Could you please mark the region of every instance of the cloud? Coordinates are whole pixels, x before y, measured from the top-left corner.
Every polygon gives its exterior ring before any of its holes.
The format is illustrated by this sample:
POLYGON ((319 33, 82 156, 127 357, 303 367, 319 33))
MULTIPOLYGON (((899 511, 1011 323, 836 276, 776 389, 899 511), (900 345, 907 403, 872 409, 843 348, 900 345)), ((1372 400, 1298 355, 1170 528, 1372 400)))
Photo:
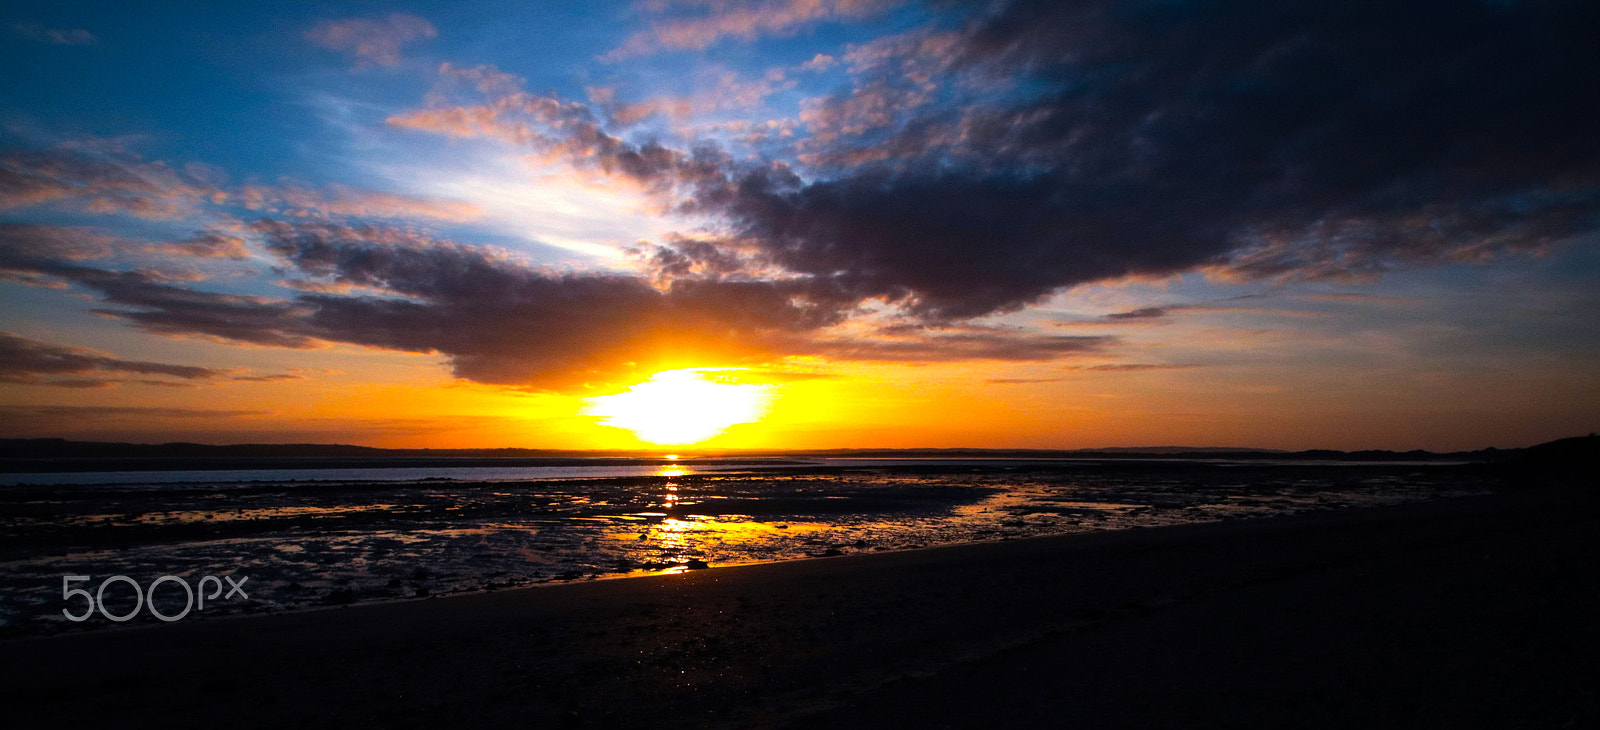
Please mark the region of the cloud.
POLYGON ((90 31, 82 29, 67 29, 51 28, 35 23, 14 23, 11 30, 16 34, 37 41, 59 45, 76 46, 95 45, 99 43, 99 38, 90 31))
POLYGON ((693 92, 685 96, 658 96, 631 103, 616 103, 614 90, 590 89, 591 98, 604 99, 601 104, 614 124, 627 127, 659 114, 680 125, 691 117, 721 111, 745 111, 758 108, 770 95, 796 87, 799 81, 789 78, 784 68, 771 68, 758 79, 744 80, 739 73, 730 69, 714 67, 696 71, 692 80, 693 92))
MULTIPOLYGON (((247 184, 231 190, 213 183, 224 175, 211 167, 191 162, 178 171, 161 162, 149 162, 122 148, 115 140, 96 140, 46 149, 0 151, 0 211, 50 205, 88 214, 128 214, 154 220, 185 220, 200 212, 233 205, 250 210, 326 218, 405 218, 468 222, 480 218, 484 212, 479 206, 459 200, 416 196, 332 184, 316 189, 290 183, 278 185, 247 184)), ((179 253, 187 247, 193 256, 209 242, 201 241, 192 244, 172 244, 165 249, 179 253)))
POLYGON ((970 326, 943 327, 932 330, 915 326, 882 327, 875 333, 833 339, 819 338, 810 344, 811 353, 844 360, 911 362, 943 362, 977 360, 1012 361, 1045 361, 1100 352, 1116 344, 1117 338, 1109 336, 1078 336, 1042 335, 1009 328, 970 326))
POLYGON ((1354 305, 1377 305, 1387 307, 1411 307, 1416 306, 1423 300, 1417 298, 1356 292, 1315 292, 1296 296, 1297 299, 1313 302, 1323 302, 1354 305))
POLYGON ((719 205, 741 240, 758 242, 774 261, 792 272, 824 276, 847 272, 858 292, 892 301, 927 319, 959 319, 1023 307, 1065 286, 1130 276, 1162 276, 1198 268, 1237 278, 1368 279, 1396 266, 1480 260, 1507 252, 1542 249, 1596 230, 1600 208, 1600 143, 1588 130, 1598 102, 1576 90, 1600 83, 1600 59, 1579 51, 1598 14, 1585 4, 1296 3, 1292 9, 1258 3, 1213 3, 1125 10, 1109 3, 1015 3, 966 25, 940 56, 925 51, 927 35, 855 54, 861 75, 852 91, 809 108, 816 178, 807 183, 775 182, 765 172, 743 173, 719 205), (919 82, 931 72, 935 90, 919 82))
POLYGON ((833 56, 821 53, 817 53, 812 59, 800 65, 799 68, 806 71, 818 72, 825 71, 832 68, 838 64, 838 60, 833 56))
MULTIPOLYGON (((1071 370, 1116 373, 1194 369, 1202 366, 1193 364, 1112 363, 1095 365, 1069 365, 1064 367, 1071 370)), ((993 384, 1033 384, 1063 382, 1072 378, 995 378, 984 381, 993 384)))
MULTIPOLYGON (((1395 267, 1478 261, 1568 243, 1600 228, 1600 140, 1589 130, 1600 101, 1577 90, 1600 85, 1600 59, 1581 51, 1600 11, 1583 3, 1440 3, 1416 2, 1208 3, 1130 8, 1111 3, 1012 2, 952 29, 914 31, 852 48, 844 57, 856 81, 851 90, 807 104, 799 170, 779 161, 736 164, 715 149, 676 150, 656 143, 633 145, 608 132, 583 105, 521 94, 496 96, 484 104, 428 109, 390 121, 459 136, 494 136, 636 184, 670 199, 670 209, 719 219, 725 245, 756 252, 790 276, 811 277, 860 300, 879 299, 927 321, 957 321, 1022 308, 1068 286, 1128 277, 1160 277, 1197 269, 1222 278, 1368 281, 1395 267)), ((745 32, 682 35, 684 48, 745 32)))
POLYGON ((1226 313, 1303 318, 1324 316, 1327 312, 1282 303, 1274 305, 1261 303, 1281 299, 1290 304, 1307 301, 1348 302, 1381 302, 1387 304, 1403 304, 1409 301, 1401 298, 1364 295, 1299 295, 1288 297, 1260 294, 1249 294, 1220 300, 1152 305, 1125 311, 1109 313, 1097 318, 1082 320, 1060 320, 1052 323, 1057 326, 1070 327, 1118 325, 1122 326, 1167 324, 1182 313, 1226 313))
POLYGON ((585 105, 520 92, 491 94, 486 103, 431 108, 390 119, 396 126, 499 139, 648 190, 669 210, 712 218, 721 236, 711 242, 788 277, 809 279, 859 301, 880 300, 928 322, 957 321, 1022 308, 1068 286, 1129 277, 1161 277, 1197 269, 1220 278, 1367 281, 1397 267, 1477 261, 1571 242, 1600 228, 1600 143, 1589 128, 1600 102, 1576 90, 1600 84, 1600 60, 1580 50, 1600 11, 1585 4, 1435 4, 1421 0, 1397 3, 1205 3, 1125 11, 1110 3, 1013 2, 949 30, 917 30, 851 48, 843 57, 854 77, 850 90, 806 104, 798 169, 780 160, 738 162, 712 147, 683 151, 658 143, 633 144, 610 132, 585 105))
POLYGON ((160 375, 189 380, 207 379, 219 376, 223 371, 213 368, 121 359, 93 350, 52 344, 26 338, 7 332, 0 332, 0 382, 7 383, 48 385, 73 388, 103 387, 120 381, 107 378, 64 378, 60 376, 80 376, 86 374, 123 374, 160 375))
POLYGON ((553 272, 531 267, 508 255, 393 228, 264 219, 250 225, 249 234, 280 262, 279 272, 302 284, 300 293, 284 298, 196 290, 143 270, 115 271, 53 256, 73 247, 51 243, 65 237, 45 227, 0 228, 0 271, 69 282, 95 292, 104 305, 94 311, 156 334, 295 348, 337 343, 447 356, 456 376, 478 382, 566 390, 630 381, 660 369, 718 364, 761 364, 793 354, 876 361, 1049 360, 1102 350, 1116 342, 1113 338, 1036 335, 1004 328, 969 326, 929 330, 912 326, 882 328, 858 337, 838 329, 857 313, 858 300, 830 280, 810 278, 751 279, 736 266, 663 282, 634 274, 553 272))
POLYGON ((611 133, 587 104, 515 90, 519 85, 499 83, 487 86, 478 80, 498 77, 502 73, 489 67, 462 69, 446 65, 440 68, 442 82, 468 85, 480 93, 489 88, 487 99, 475 104, 454 104, 443 91, 434 93, 430 107, 388 117, 391 126, 459 138, 483 138, 531 149, 540 162, 558 161, 582 171, 607 177, 614 183, 625 183, 651 193, 666 201, 692 201, 714 189, 726 188, 730 156, 713 146, 703 145, 684 153, 652 141, 636 144, 611 133))
POLYGON ((1105 315, 1106 319, 1115 321, 1161 319, 1166 318, 1176 306, 1151 306, 1123 312, 1112 313, 1105 315))
POLYGON ((0 224, 0 272, 20 277, 69 282, 95 291, 102 301, 117 308, 94 310, 101 315, 122 319, 153 333, 171 335, 202 335, 224 340, 281 347, 304 348, 315 346, 315 338, 283 325, 306 315, 304 307, 288 300, 264 297, 199 291, 172 283, 158 273, 141 270, 121 271, 86 265, 72 255, 83 250, 79 229, 39 226, 0 224))
POLYGON ((837 312, 803 302, 805 290, 782 282, 740 281, 683 281, 662 291, 637 276, 613 274, 573 274, 541 271, 484 250, 429 239, 395 230, 263 221, 256 224, 271 251, 305 275, 384 292, 386 296, 301 295, 296 301, 311 310, 295 323, 296 330, 321 339, 413 352, 437 352, 450 356, 456 375, 481 382, 566 388, 628 376, 636 368, 680 361, 723 361, 765 357, 790 338, 837 321, 837 312))
POLYGON ((26 423, 37 426, 44 420, 66 423, 87 420, 134 418, 232 418, 249 416, 268 415, 268 411, 119 406, 17 405, 0 406, 0 421, 18 424, 26 423))
POLYGON ((279 374, 253 375, 247 376, 243 375, 230 377, 230 380, 236 381, 253 382, 276 382, 302 380, 308 379, 305 375, 283 373, 279 374))
POLYGON ((246 259, 252 256, 244 238, 224 231, 211 230, 202 232, 183 240, 160 243, 149 248, 155 252, 170 255, 206 258, 239 259, 246 259))
POLYGON ((422 197, 360 189, 334 183, 321 191, 290 184, 277 186, 245 185, 237 193, 238 202, 249 210, 281 212, 288 215, 331 217, 378 218, 431 218, 454 222, 467 222, 481 217, 484 211, 481 207, 463 201, 422 197))
POLYGON ((1202 367, 1194 364, 1158 364, 1136 363, 1112 363, 1089 366, 1077 366, 1072 369, 1105 372, 1137 372, 1157 370, 1178 370, 1202 367))
POLYGON ((124 213, 151 219, 182 219, 192 215, 199 206, 218 192, 209 185, 157 162, 147 162, 111 144, 101 142, 57 147, 43 150, 18 150, 0 154, 0 210, 58 203, 80 212, 101 214, 124 213))
POLYGON ((846 22, 873 16, 899 4, 899 0, 768 0, 752 3, 733 0, 696 0, 692 2, 659 2, 644 7, 661 15, 671 15, 653 20, 650 29, 630 36, 622 45, 602 56, 601 61, 615 61, 665 51, 702 51, 725 39, 751 41, 763 36, 788 36, 821 22, 846 22), (686 17, 681 13, 682 8, 692 8, 699 12, 686 17))
POLYGON ((400 64, 402 46, 408 42, 435 38, 438 34, 434 26, 424 18, 409 13, 394 13, 381 20, 359 18, 323 21, 304 33, 306 39, 324 48, 349 54, 357 59, 359 67, 371 65, 394 67, 400 64))
POLYGON ((97 259, 109 256, 121 244, 119 239, 88 227, 0 223, 0 267, 20 272, 27 268, 26 262, 59 264, 97 259))
POLYGON ((262 220, 252 230, 290 270, 312 281, 349 285, 348 293, 304 293, 289 299, 201 291, 170 283, 148 272, 107 270, 51 257, 52 247, 29 237, 38 229, 14 230, 0 237, 0 270, 67 281, 95 291, 108 306, 95 310, 156 334, 205 337, 252 344, 300 348, 331 342, 449 356, 457 376, 482 382, 567 389, 635 374, 636 368, 766 358, 814 330, 837 322, 843 315, 797 283, 753 281, 682 281, 662 291, 638 276, 615 274, 569 274, 537 270, 504 255, 395 229, 262 220))

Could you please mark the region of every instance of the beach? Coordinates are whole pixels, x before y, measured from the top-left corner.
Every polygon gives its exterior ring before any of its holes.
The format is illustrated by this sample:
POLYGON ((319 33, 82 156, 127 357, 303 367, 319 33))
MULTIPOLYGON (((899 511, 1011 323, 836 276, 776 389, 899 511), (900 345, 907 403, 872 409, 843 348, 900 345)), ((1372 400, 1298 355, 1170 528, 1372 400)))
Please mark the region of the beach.
POLYGON ((1600 721, 1592 680, 1600 673, 1600 570, 1589 558, 1600 511, 1593 489, 1546 487, 1401 505, 866 554, 256 616, 209 618, 170 625, 0 642, 7 714, 17 726, 224 724, 236 727, 365 726, 809 727, 1587 727, 1600 721))

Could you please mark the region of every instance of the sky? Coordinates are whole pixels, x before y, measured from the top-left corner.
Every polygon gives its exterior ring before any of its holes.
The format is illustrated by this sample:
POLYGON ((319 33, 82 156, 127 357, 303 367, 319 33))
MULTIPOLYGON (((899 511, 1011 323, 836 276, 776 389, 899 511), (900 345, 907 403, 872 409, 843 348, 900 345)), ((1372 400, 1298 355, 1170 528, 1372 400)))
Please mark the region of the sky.
POLYGON ((331 442, 393 447, 514 447, 566 449, 932 447, 1065 448, 1156 445, 1454 450, 1520 446, 1600 430, 1600 277, 1600 4, 1517 0, 940 2, 881 0, 645 0, 613 3, 172 3, 10 2, 0 19, 0 436, 148 442, 331 442))

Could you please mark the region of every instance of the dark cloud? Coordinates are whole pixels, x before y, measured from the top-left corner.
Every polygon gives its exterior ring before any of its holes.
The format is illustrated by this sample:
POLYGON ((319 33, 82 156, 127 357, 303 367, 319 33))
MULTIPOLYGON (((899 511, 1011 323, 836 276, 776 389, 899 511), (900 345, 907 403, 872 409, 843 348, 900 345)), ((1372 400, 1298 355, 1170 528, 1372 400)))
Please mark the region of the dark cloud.
POLYGON ((1537 249, 1595 230, 1600 209, 1600 94, 1600 57, 1591 41, 1600 30, 1600 6, 1586 2, 1407 2, 1016 2, 974 20, 955 34, 922 33, 915 42, 881 43, 852 90, 818 108, 812 183, 767 168, 741 173, 700 203, 727 216, 741 241, 756 242, 774 261, 793 272, 834 279, 859 296, 884 298, 932 320, 965 318, 1023 306, 1065 286, 1131 275, 1163 275, 1209 266, 1243 277, 1368 278, 1396 264, 1478 260, 1509 250, 1537 249), (935 40, 947 55, 930 63, 925 49, 935 40))
POLYGON ((314 346, 316 340, 295 324, 310 312, 304 306, 282 299, 200 291, 171 283, 160 274, 140 270, 122 271, 90 266, 78 260, 98 257, 97 239, 79 229, 61 227, 0 224, 0 272, 22 280, 71 282, 97 292, 101 300, 118 308, 95 310, 100 314, 123 319, 154 333, 172 335, 201 335, 227 340, 282 347, 303 348, 314 346))
POLYGON ((930 329, 911 324, 882 328, 869 336, 847 337, 826 334, 854 313, 855 300, 812 278, 752 279, 735 275, 679 278, 659 287, 637 275, 560 273, 535 269, 505 255, 396 229, 263 220, 250 226, 289 275, 320 285, 288 299, 199 291, 147 272, 108 270, 51 255, 74 250, 70 236, 43 227, 0 229, 0 271, 66 281, 95 291, 108 306, 96 310, 157 334, 208 337, 256 344, 302 348, 332 342, 448 356, 457 376, 481 382, 563 389, 612 383, 669 367, 762 361, 785 355, 822 355, 838 359, 894 361, 1048 360, 1099 350, 1115 342, 1112 338, 1036 335, 1005 328, 969 326, 930 329))
POLYGON ((62 265, 109 256, 117 245, 116 239, 88 228, 79 227, 0 223, 0 268, 8 270, 21 270, 31 266, 62 265))
MULTIPOLYGON (((1160 364, 1138 363, 1110 363, 1096 365, 1066 366, 1073 370, 1100 372, 1138 372, 1164 370, 1180 370, 1197 368, 1202 366, 1191 364, 1160 364)), ((993 384, 1033 384, 1060 382, 1071 380, 1068 378, 997 378, 984 381, 993 384)))
POLYGON ((605 382, 637 368, 769 356, 789 343, 842 318, 836 310, 809 300, 804 285, 779 281, 683 280, 659 290, 640 277, 620 274, 573 274, 541 271, 481 249, 417 237, 394 230, 261 221, 255 228, 266 237, 267 248, 302 273, 387 294, 383 296, 302 295, 295 301, 310 311, 296 323, 297 331, 326 340, 415 352, 438 352, 450 356, 457 376, 482 382, 570 387, 585 382, 605 382))
POLYGON ((1166 318, 1176 306, 1151 306, 1123 312, 1112 313, 1105 315, 1106 319, 1119 321, 1128 320, 1145 320, 1166 318))
POLYGON ((664 245, 647 245, 636 248, 633 252, 661 281, 668 282, 679 279, 692 278, 708 278, 715 279, 747 271, 754 263, 731 248, 716 242, 678 237, 664 245))
POLYGON ((842 320, 841 311, 811 299, 805 282, 683 280, 660 290, 641 277, 621 274, 573 274, 541 271, 483 249, 458 245, 395 229, 262 220, 253 227, 292 274, 353 288, 356 294, 309 293, 287 299, 201 291, 168 282, 154 273, 100 268, 63 258, 79 250, 81 242, 67 232, 45 227, 0 227, 0 272, 72 282, 96 292, 107 306, 96 311, 158 334, 208 337, 255 344, 304 348, 334 342, 449 356, 458 376, 482 382, 565 388, 637 374, 635 370, 762 358, 797 347, 814 331, 842 320))
POLYGON ((390 119, 397 126, 451 135, 496 137, 640 185, 684 212, 717 218, 724 238, 671 242, 647 254, 665 279, 775 270, 810 281, 814 295, 838 302, 884 300, 927 322, 949 322, 1017 309, 1068 286, 1129 276, 1163 276, 1198 269, 1241 278, 1369 279, 1394 266, 1482 260, 1508 252, 1544 249, 1600 228, 1600 137, 1591 132, 1600 109, 1600 56, 1591 40, 1600 30, 1600 6, 1587 2, 1479 2, 1444 0, 1269 2, 1021 2, 940 8, 972 11, 966 22, 878 39, 843 54, 854 85, 803 106, 806 133, 788 152, 803 168, 780 161, 740 162, 709 146, 686 151, 620 136, 584 105, 528 93, 498 70, 442 68, 441 75, 489 97, 486 103, 453 107, 442 93, 433 107, 390 119))
MULTIPOLYGON (((90 374, 124 374, 161 375, 190 380, 213 378, 223 373, 219 369, 122 359, 91 350, 52 344, 26 338, 7 332, 0 332, 0 383, 40 384, 72 388, 91 388, 106 387, 122 381, 109 378, 63 377, 90 374)), ((166 383, 166 381, 148 381, 152 383, 166 383)))
POLYGON ((306 304, 282 299, 201 291, 161 282, 158 277, 139 271, 127 272, 95 270, 80 267, 62 276, 101 293, 102 300, 120 308, 94 310, 98 313, 126 320, 149 332, 166 335, 202 335, 224 340, 290 348, 308 348, 316 345, 316 338, 300 324, 312 311, 306 304))
POLYGON ((1109 336, 1080 336, 1038 335, 1012 330, 985 330, 975 328, 948 333, 919 333, 893 338, 869 337, 853 337, 846 339, 823 339, 810 343, 811 353, 844 360, 920 362, 942 362, 974 360, 1021 361, 1044 361, 1101 351, 1117 343, 1117 339, 1109 336))
POLYGON ((1089 366, 1080 366, 1073 369, 1103 372, 1136 372, 1156 370, 1174 370, 1191 369, 1201 367, 1194 364, 1160 364, 1138 363, 1114 363, 1089 366))

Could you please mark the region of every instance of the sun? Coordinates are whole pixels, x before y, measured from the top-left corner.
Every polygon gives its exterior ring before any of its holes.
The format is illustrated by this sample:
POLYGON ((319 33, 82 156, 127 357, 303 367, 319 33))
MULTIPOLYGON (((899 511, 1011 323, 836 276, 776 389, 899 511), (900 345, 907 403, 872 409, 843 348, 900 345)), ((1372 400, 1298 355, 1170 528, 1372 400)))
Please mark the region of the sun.
POLYGON ((712 438, 734 424, 758 422, 765 415, 773 397, 771 386, 730 382, 717 379, 715 373, 739 370, 731 368, 692 368, 658 372, 644 382, 629 387, 626 392, 588 398, 582 413, 599 418, 599 424, 630 430, 641 441, 656 444, 693 444, 712 438))

